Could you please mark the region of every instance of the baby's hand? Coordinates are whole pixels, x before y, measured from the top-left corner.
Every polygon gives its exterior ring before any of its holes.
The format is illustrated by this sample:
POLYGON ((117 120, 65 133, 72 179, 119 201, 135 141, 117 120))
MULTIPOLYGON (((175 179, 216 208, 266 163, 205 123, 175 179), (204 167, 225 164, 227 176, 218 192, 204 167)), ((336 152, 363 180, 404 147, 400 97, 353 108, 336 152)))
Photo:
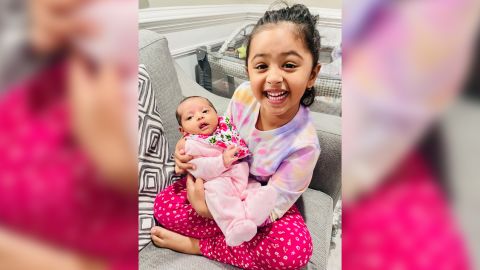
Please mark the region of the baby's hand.
POLYGON ((224 166, 227 168, 231 166, 234 161, 238 160, 238 149, 237 147, 233 145, 229 145, 225 151, 224 150, 223 156, 224 166))

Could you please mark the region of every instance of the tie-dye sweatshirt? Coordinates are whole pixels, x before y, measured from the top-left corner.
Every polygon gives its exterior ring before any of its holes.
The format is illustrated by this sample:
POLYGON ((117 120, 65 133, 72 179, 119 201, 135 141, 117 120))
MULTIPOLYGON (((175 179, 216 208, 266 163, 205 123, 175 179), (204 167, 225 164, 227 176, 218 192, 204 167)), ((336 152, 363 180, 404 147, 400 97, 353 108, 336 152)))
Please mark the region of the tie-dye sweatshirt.
POLYGON ((270 216, 271 221, 281 218, 289 209, 307 188, 311 180, 314 168, 320 153, 320 147, 315 127, 310 118, 310 111, 302 105, 295 117, 288 123, 281 127, 266 131, 260 131, 255 127, 260 109, 260 104, 253 95, 249 81, 239 86, 235 92, 226 111, 225 116, 229 117, 239 130, 241 137, 245 140, 252 155, 249 159, 251 177, 261 182, 266 182, 277 190, 278 194, 276 204, 270 216))

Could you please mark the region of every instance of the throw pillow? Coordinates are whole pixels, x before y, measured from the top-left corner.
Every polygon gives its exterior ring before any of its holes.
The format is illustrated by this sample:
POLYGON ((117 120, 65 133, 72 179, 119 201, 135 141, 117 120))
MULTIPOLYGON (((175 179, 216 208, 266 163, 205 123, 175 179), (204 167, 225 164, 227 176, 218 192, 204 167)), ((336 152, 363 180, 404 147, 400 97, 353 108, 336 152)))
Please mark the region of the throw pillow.
POLYGON ((138 102, 138 121, 139 141, 138 145, 139 179, 138 191, 139 197, 139 251, 151 241, 150 234, 150 230, 156 223, 153 214, 153 206, 155 198, 159 192, 168 186, 173 182, 174 162, 169 152, 167 141, 155 98, 152 90, 150 77, 144 65, 139 65, 138 102))

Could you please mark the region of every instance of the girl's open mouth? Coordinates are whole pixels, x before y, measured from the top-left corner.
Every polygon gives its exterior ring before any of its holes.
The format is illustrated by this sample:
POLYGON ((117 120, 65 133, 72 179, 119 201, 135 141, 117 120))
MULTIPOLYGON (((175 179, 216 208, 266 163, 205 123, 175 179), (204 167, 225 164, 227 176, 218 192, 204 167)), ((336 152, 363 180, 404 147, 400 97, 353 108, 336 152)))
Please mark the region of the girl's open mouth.
POLYGON ((266 91, 265 90, 264 95, 268 99, 270 103, 277 104, 279 104, 283 102, 287 97, 289 93, 288 91, 266 91))
POLYGON ((208 124, 207 123, 203 123, 201 124, 200 124, 199 128, 202 130, 208 127, 208 124))

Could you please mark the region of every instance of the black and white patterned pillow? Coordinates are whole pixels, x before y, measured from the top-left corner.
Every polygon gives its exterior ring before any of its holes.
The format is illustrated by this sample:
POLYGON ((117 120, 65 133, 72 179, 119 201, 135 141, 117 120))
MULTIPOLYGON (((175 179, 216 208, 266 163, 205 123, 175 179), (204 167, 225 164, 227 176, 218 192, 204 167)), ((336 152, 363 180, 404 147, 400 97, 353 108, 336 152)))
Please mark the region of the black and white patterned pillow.
POLYGON ((156 223, 153 214, 153 206, 156 195, 173 182, 174 162, 169 152, 167 141, 156 103, 151 84, 150 77, 144 65, 139 65, 138 102, 138 119, 139 141, 138 145, 139 179, 138 193, 139 195, 139 251, 151 241, 150 230, 156 223))

